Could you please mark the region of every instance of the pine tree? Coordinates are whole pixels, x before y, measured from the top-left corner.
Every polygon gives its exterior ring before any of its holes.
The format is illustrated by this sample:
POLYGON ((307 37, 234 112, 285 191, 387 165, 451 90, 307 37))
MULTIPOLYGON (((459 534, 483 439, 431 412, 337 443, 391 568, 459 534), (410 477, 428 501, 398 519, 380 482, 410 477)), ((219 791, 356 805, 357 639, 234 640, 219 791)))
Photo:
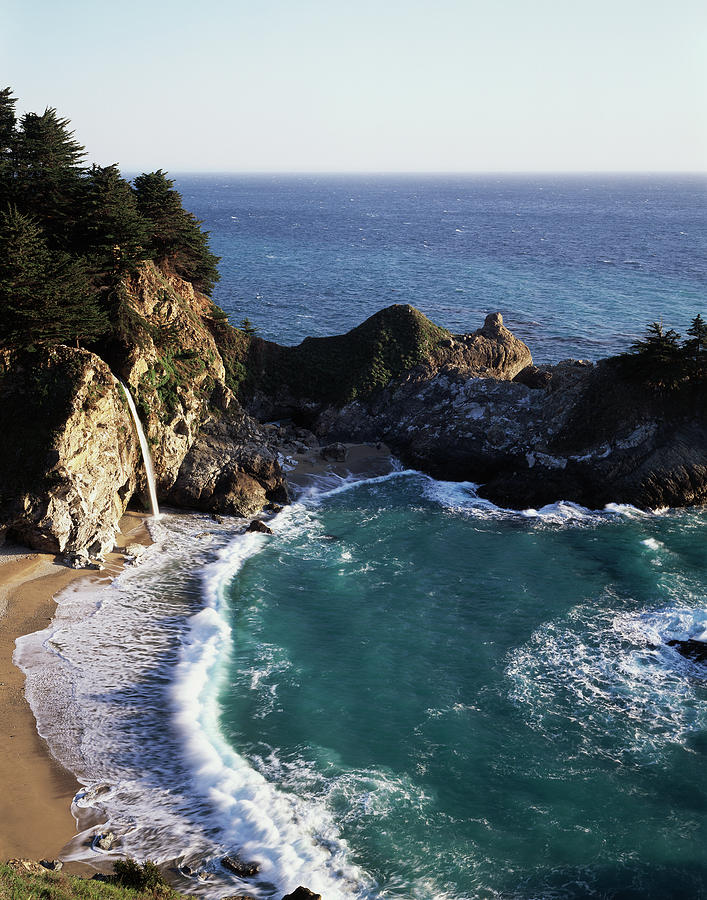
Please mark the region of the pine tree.
POLYGON ((680 335, 672 329, 665 331, 662 322, 654 322, 647 325, 646 336, 643 340, 637 340, 631 344, 631 351, 658 365, 674 362, 680 355, 679 345, 680 335))
POLYGON ((218 258, 210 252, 208 245, 208 234, 200 229, 202 223, 183 209, 181 196, 173 187, 174 182, 161 170, 150 173, 144 173, 135 179, 134 188, 140 213, 151 223, 151 245, 154 256, 159 263, 169 263, 179 275, 192 282, 196 288, 209 295, 219 278, 217 266, 218 258))
POLYGON ((4 209, 13 198, 14 168, 12 155, 15 139, 15 130, 16 124, 15 107, 16 99, 12 94, 12 89, 8 87, 0 90, 0 209, 4 209))
POLYGON ((699 313, 691 322, 691 326, 686 330, 691 339, 685 341, 684 344, 686 351, 697 359, 707 354, 707 324, 699 313))
POLYGON ((108 324, 107 314, 100 306, 96 292, 91 284, 82 261, 60 251, 50 252, 41 228, 29 217, 12 208, 0 215, 0 344, 4 346, 25 346, 35 343, 63 343, 95 340, 106 331, 108 324))
POLYGON ((620 356, 628 373, 643 380, 652 387, 671 388, 677 386, 684 376, 684 356, 680 344, 680 335, 672 329, 665 330, 661 322, 653 322, 647 326, 645 338, 631 343, 630 352, 620 356))
POLYGON ((82 173, 82 161, 86 154, 84 149, 73 137, 68 119, 59 118, 55 109, 47 108, 43 114, 27 113, 21 119, 12 154, 16 181, 16 203, 23 213, 42 221, 50 245, 64 248, 68 246, 75 222, 75 203, 82 173))
POLYGON ((131 269, 138 260, 146 258, 149 252, 150 230, 148 223, 139 212, 135 195, 129 183, 122 178, 117 165, 101 167, 94 164, 81 185, 79 208, 81 213, 77 229, 77 244, 79 249, 91 258, 97 271, 110 271, 118 275, 131 269))
POLYGON ((690 336, 683 344, 684 352, 688 358, 691 377, 696 380, 702 380, 707 378, 707 323, 699 313, 692 321, 686 333, 690 336))

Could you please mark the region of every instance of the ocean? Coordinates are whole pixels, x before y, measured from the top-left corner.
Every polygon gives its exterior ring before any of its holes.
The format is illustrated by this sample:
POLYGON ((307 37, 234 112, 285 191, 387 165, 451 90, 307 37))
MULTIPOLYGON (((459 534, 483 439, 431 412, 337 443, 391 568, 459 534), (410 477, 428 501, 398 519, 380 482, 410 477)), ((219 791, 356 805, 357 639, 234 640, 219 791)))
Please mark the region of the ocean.
MULTIPOLYGON (((477 497, 475 484, 438 481, 395 464, 385 476, 312 476, 271 524, 274 536, 240 535, 241 521, 170 511, 150 526, 155 542, 140 562, 100 589, 82 582, 61 594, 56 617, 46 630, 18 641, 17 661, 28 674, 27 695, 52 752, 86 785, 73 806, 86 827, 96 809, 119 838, 120 852, 204 871, 201 878, 184 878, 183 889, 215 900, 239 893, 275 900, 302 883, 329 900, 532 900, 707 898, 707 672, 666 645, 670 638, 707 639, 707 516, 705 509, 641 511, 617 504, 591 511, 559 499, 545 509, 509 512, 477 497), (241 881, 219 865, 224 852, 259 862, 259 875, 241 881)), ((625 349, 653 319, 682 331, 704 306, 705 180, 695 177, 343 177, 179 176, 185 206, 203 219, 223 264, 215 298, 236 324, 247 316, 262 336, 286 343, 347 330, 384 305, 407 301, 452 331, 472 331, 496 310, 542 363, 573 356, 592 359, 625 349)), ((69 855, 111 862, 79 837, 69 855)))

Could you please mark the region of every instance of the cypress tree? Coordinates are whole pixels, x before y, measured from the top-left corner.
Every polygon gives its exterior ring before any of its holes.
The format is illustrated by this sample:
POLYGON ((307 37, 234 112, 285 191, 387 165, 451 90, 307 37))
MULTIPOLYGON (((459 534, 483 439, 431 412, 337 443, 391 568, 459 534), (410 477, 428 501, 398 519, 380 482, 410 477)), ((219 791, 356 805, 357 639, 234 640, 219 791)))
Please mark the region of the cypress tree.
POLYGON ((59 251, 50 251, 40 227, 30 218, 13 208, 0 214, 0 344, 7 346, 27 346, 33 343, 64 343, 95 340, 108 329, 108 319, 91 284, 82 261, 59 251))
POLYGON ((75 222, 75 206, 82 173, 82 161, 86 154, 84 149, 74 138, 67 119, 59 118, 55 109, 47 108, 43 114, 27 113, 22 117, 13 150, 13 159, 16 176, 16 203, 23 212, 43 222, 45 233, 51 245, 64 248, 68 247, 75 222))
POLYGON ((16 99, 12 94, 11 88, 8 87, 0 90, 0 209, 4 209, 13 198, 14 166, 12 156, 15 140, 15 130, 16 124, 15 107, 16 99))
POLYGON ((78 248, 93 259, 96 270, 102 272, 111 271, 117 274, 130 270, 138 260, 146 258, 149 254, 150 232, 149 225, 138 210, 136 197, 129 183, 122 178, 117 165, 102 167, 94 165, 81 185, 79 209, 81 214, 77 229, 78 248))
POLYGON ((171 264, 177 274, 192 282, 196 288, 210 295, 219 277, 217 266, 219 259, 209 251, 207 233, 201 230, 201 222, 183 209, 181 195, 173 188, 174 182, 161 170, 150 173, 143 173, 134 180, 134 188, 140 212, 151 224, 151 246, 153 254, 158 262, 171 264))

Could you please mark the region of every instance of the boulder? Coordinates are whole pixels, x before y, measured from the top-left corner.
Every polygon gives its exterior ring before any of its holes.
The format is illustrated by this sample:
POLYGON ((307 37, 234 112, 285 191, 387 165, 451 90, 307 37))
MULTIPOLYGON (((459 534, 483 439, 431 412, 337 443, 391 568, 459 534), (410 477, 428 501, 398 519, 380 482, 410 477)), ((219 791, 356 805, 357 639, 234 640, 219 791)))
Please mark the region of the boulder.
POLYGON ((260 533, 272 535, 273 533, 269 526, 262 521, 258 519, 254 519, 249 525, 246 530, 247 533, 260 533))
POLYGON ((707 642, 693 639, 680 640, 678 639, 667 640, 668 645, 675 648, 681 655, 693 661, 703 663, 707 663, 707 642))
POLYGON ((97 835, 93 841, 93 846, 106 852, 111 850, 117 845, 117 838, 113 832, 108 832, 106 833, 97 835))
POLYGON ((59 346, 28 353, 0 352, 0 459, 3 481, 0 491, 0 520, 6 528, 7 537, 38 550, 71 556, 71 565, 85 566, 89 557, 101 557, 113 548, 119 521, 136 486, 140 459, 138 444, 122 389, 105 362, 93 353, 79 349, 59 346))
POLYGON ((336 442, 320 448, 320 457, 327 461, 331 461, 342 462, 346 460, 348 453, 347 448, 342 442, 336 442))
POLYGON ((239 857, 232 855, 227 855, 222 858, 221 862, 225 869, 242 878, 247 878, 252 877, 260 872, 260 865, 256 862, 248 862, 242 861, 239 857))
POLYGON ((185 457, 174 485, 167 496, 168 502, 177 506, 240 516, 251 516, 263 509, 269 502, 289 502, 284 474, 278 460, 276 451, 268 446, 265 435, 258 423, 245 414, 234 402, 229 419, 209 420, 202 428, 198 437, 185 457))
POLYGON ((282 898, 282 900, 322 900, 321 895, 320 894, 316 894, 307 888, 299 885, 296 890, 282 898))
POLYGON ((40 861, 40 866, 44 867, 45 869, 53 871, 60 871, 63 867, 63 863, 60 859, 48 860, 44 859, 40 861))

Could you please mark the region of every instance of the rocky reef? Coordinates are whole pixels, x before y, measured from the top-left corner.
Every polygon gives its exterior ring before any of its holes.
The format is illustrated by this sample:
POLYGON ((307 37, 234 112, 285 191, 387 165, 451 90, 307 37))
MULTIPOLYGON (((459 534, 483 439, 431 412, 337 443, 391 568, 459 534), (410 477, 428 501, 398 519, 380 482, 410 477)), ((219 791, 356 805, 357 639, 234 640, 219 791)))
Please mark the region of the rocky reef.
POLYGON ((616 365, 607 360, 596 364, 571 359, 554 366, 528 367, 510 381, 493 378, 465 377, 456 371, 442 370, 429 377, 413 374, 392 383, 376 397, 322 413, 314 426, 322 440, 384 440, 406 464, 446 480, 469 480, 480 484, 479 494, 502 506, 521 509, 541 506, 562 499, 599 509, 611 502, 632 504, 642 508, 691 505, 707 501, 707 406, 699 386, 668 395, 646 391, 642 385, 625 380, 616 365))
POLYGON ((479 330, 454 336, 408 305, 389 306, 343 336, 307 339, 295 347, 284 347, 230 326, 211 301, 174 273, 144 261, 121 285, 120 325, 108 343, 87 350, 61 346, 2 351, 0 358, 0 467, 0 531, 32 547, 57 553, 99 556, 112 547, 117 524, 129 501, 145 493, 144 466, 119 378, 130 387, 152 451, 159 500, 177 506, 250 517, 269 504, 287 502, 287 485, 279 459, 294 448, 314 443, 384 442, 407 464, 439 478, 480 482, 480 494, 505 507, 526 508, 564 499, 597 509, 612 501, 646 507, 689 505, 707 501, 707 413, 703 380, 671 391, 652 390, 628 377, 616 359, 592 364, 571 359, 554 366, 534 366, 529 348, 506 329, 499 313, 491 314, 479 330), (279 428, 262 423, 279 418, 279 428))

